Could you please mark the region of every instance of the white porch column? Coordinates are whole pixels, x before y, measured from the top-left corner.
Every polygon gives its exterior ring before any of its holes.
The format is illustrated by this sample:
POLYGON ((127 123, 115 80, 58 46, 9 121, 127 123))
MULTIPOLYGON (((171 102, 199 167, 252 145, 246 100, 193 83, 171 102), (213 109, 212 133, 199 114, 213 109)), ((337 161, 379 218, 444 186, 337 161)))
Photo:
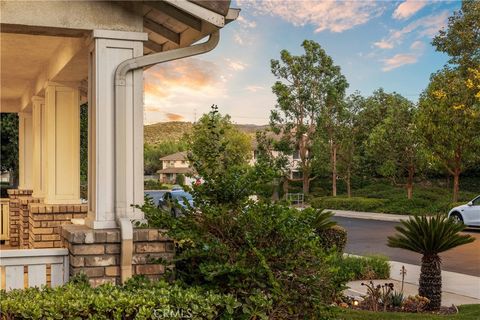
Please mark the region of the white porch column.
POLYGON ((86 224, 90 227, 96 229, 113 228, 117 227, 115 219, 117 213, 135 220, 143 218, 143 214, 137 210, 130 207, 131 204, 143 204, 143 81, 142 70, 137 70, 129 74, 127 78, 127 101, 125 110, 116 110, 114 104, 114 74, 118 65, 125 60, 143 55, 143 42, 148 38, 146 33, 93 30, 90 48, 89 73, 89 153, 88 196, 89 210, 86 224), (115 142, 122 139, 124 148, 122 157, 115 157, 115 142), (115 123, 115 112, 120 113, 125 122, 115 123), (121 177, 116 176, 116 166, 126 169, 121 177), (123 130, 122 138, 117 138, 116 125, 123 130), (119 192, 118 185, 123 192, 119 192))
POLYGON ((45 122, 45 98, 36 96, 32 98, 32 111, 33 133, 33 192, 32 196, 39 198, 44 198, 46 186, 45 181, 45 160, 46 152, 45 135, 46 131, 45 122))
POLYGON ((19 189, 32 189, 33 185, 33 178, 32 174, 33 164, 32 157, 33 159, 33 141, 32 114, 27 112, 20 112, 19 115, 19 139, 18 143, 19 153, 19 189))
POLYGON ((44 202, 48 204, 80 204, 80 135, 79 92, 77 83, 70 86, 49 82, 46 87, 45 92, 45 123, 46 165, 45 169, 46 186, 44 202))

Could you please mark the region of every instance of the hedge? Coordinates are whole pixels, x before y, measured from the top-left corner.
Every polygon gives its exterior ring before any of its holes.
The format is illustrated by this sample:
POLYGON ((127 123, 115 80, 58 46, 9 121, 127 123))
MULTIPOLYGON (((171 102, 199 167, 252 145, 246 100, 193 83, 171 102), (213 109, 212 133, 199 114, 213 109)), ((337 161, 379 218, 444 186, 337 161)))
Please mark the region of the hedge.
POLYGON ((387 203, 387 200, 383 199, 379 199, 358 197, 353 197, 349 198, 345 197, 321 197, 313 199, 310 203, 313 208, 335 209, 351 210, 360 211, 376 211, 387 203))
POLYGON ((320 244, 325 250, 329 250, 335 247, 338 252, 343 252, 345 248, 347 240, 347 231, 341 226, 336 225, 332 227, 318 232, 320 239, 320 244))
POLYGON ((235 309, 240 305, 233 296, 217 294, 197 287, 190 287, 186 288, 164 282, 154 282, 143 280, 133 279, 123 286, 116 286, 107 284, 94 288, 84 283, 69 283, 63 286, 55 288, 31 288, 23 290, 0 291, 0 307, 2 319, 152 319, 159 318, 173 319, 177 318, 206 319, 231 319, 235 309))

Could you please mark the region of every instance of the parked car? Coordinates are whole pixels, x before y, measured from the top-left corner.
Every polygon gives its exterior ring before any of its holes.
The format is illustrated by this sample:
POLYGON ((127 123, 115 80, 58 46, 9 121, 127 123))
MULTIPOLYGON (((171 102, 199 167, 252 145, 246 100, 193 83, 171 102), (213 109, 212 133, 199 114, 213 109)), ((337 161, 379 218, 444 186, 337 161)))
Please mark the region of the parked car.
POLYGON ((173 217, 177 217, 182 214, 187 210, 189 206, 194 208, 194 202, 193 198, 191 194, 182 190, 174 190, 170 191, 166 191, 159 203, 159 207, 165 210, 170 211, 173 217))
POLYGON ((157 206, 159 205, 161 200, 162 200, 166 191, 164 190, 145 190, 144 193, 144 195, 150 197, 153 201, 153 203, 157 206))
POLYGON ((451 209, 448 215, 451 218, 461 222, 468 226, 475 226, 480 227, 480 195, 471 201, 464 205, 458 206, 451 209))

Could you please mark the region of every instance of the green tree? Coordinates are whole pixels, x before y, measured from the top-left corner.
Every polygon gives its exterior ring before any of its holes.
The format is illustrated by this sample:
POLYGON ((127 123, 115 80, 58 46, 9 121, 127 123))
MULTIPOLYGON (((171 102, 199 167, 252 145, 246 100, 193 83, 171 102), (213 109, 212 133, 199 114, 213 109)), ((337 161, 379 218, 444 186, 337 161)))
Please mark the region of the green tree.
POLYGON ((422 255, 421 272, 419 282, 419 295, 426 297, 430 300, 428 307, 431 310, 438 310, 441 305, 441 289, 442 285, 441 274, 441 260, 439 253, 449 250, 458 246, 473 242, 475 239, 469 235, 459 233, 464 229, 464 225, 453 221, 444 215, 438 215, 433 217, 421 216, 415 216, 406 221, 402 221, 400 225, 395 227, 398 233, 393 236, 388 237, 388 246, 412 251, 422 255))
POLYGON ((1 155, 0 168, 2 172, 8 171, 10 174, 11 184, 16 185, 18 181, 18 115, 15 113, 1 113, 0 115, 1 125, 0 123, 1 155))
POLYGON ((436 50, 447 54, 451 57, 449 63, 460 67, 461 74, 465 76, 470 68, 477 69, 480 64, 480 2, 475 0, 463 0, 461 10, 454 12, 453 16, 449 17, 448 25, 446 30, 440 30, 437 36, 433 39, 432 43, 436 48, 436 50))
MULTIPOLYGON (((273 132, 282 135, 282 139, 287 143, 286 152, 299 151, 304 194, 308 194, 310 183, 315 177, 311 177, 312 169, 312 161, 315 156, 312 152, 313 141, 317 128, 321 124, 320 119, 323 113, 329 116, 335 114, 339 101, 343 95, 347 84, 345 78, 340 71, 340 67, 334 65, 331 57, 326 54, 319 44, 313 41, 305 40, 302 44, 305 54, 296 57, 286 50, 281 50, 281 60, 271 60, 271 70, 274 76, 279 80, 273 85, 272 89, 277 98, 275 109, 271 112, 270 122, 273 132)), ((334 124, 329 120, 322 122, 332 133, 334 124)))
POLYGON ((454 178, 453 193, 453 202, 458 201, 460 174, 467 168, 478 162, 480 155, 478 151, 480 147, 480 96, 468 86, 468 81, 463 78, 459 69, 446 67, 431 76, 429 85, 420 98, 416 122, 423 143, 429 155, 431 161, 440 164, 454 178))
POLYGON ((414 114, 415 110, 413 104, 408 100, 397 94, 395 100, 395 107, 389 108, 384 116, 383 120, 372 130, 366 143, 368 153, 379 162, 377 172, 381 175, 390 179, 394 185, 399 185, 406 188, 408 199, 412 199, 413 191, 414 178, 422 162, 422 154, 420 148, 420 141, 414 121, 414 114))
POLYGON ((365 99, 357 92, 356 92, 345 99, 345 104, 338 118, 339 120, 339 128, 337 132, 338 158, 338 178, 344 180, 347 188, 347 196, 351 198, 351 180, 357 169, 359 160, 358 157, 358 147, 359 143, 358 139, 360 127, 358 121, 358 115, 364 106, 365 99))
POLYGON ((194 188, 195 198, 213 204, 225 204, 235 206, 242 203, 251 193, 251 185, 254 180, 253 168, 248 164, 252 155, 251 140, 249 136, 241 132, 232 124, 229 115, 223 116, 218 112, 218 108, 214 105, 211 112, 202 116, 198 122, 194 124, 192 132, 187 138, 189 149, 188 158, 194 170, 205 182, 194 188))

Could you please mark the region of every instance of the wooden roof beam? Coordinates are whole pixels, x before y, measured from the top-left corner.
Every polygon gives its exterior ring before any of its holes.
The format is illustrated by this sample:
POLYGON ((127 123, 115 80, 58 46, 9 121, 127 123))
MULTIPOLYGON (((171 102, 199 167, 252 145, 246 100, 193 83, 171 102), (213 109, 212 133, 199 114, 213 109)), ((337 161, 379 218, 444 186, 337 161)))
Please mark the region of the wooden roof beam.
POLYGON ((150 19, 145 17, 144 20, 144 27, 150 30, 175 43, 180 46, 180 34, 175 32, 168 28, 150 19))
POLYGON ((153 41, 149 39, 148 41, 144 43, 144 46, 149 49, 155 52, 159 52, 163 51, 163 45, 153 41))
POLYGON ((179 22, 200 32, 202 28, 202 23, 201 19, 195 17, 169 4, 165 2, 158 2, 150 1, 145 3, 150 7, 154 9, 162 12, 168 15, 179 22))

